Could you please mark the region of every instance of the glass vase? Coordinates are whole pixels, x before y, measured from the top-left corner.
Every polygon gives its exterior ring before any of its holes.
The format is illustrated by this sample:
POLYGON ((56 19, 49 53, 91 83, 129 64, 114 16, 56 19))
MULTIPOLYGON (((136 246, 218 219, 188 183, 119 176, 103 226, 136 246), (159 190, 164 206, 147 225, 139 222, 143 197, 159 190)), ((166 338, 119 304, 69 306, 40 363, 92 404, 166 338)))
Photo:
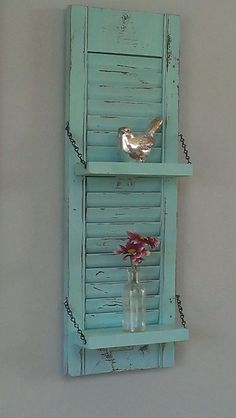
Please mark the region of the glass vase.
POLYGON ((123 327, 125 331, 132 332, 137 332, 144 331, 146 326, 146 322, 145 318, 146 314, 145 299, 145 289, 139 281, 138 272, 137 267, 132 267, 128 269, 128 282, 124 285, 123 292, 123 327))

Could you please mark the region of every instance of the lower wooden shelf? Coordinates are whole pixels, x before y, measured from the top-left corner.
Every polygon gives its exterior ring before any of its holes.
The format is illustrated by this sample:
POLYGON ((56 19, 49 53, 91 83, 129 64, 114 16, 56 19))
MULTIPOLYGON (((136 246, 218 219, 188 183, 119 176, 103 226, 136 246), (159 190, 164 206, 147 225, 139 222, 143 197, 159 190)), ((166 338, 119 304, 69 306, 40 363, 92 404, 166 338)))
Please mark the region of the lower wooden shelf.
POLYGON ((75 175, 94 176, 130 175, 137 176, 192 176, 192 164, 168 163, 153 163, 119 162, 88 162, 86 168, 80 163, 76 163, 75 168, 75 175))
POLYGON ((129 346, 144 345, 173 342, 184 341, 188 340, 189 336, 189 332, 188 329, 174 325, 155 325, 151 326, 148 326, 145 331, 132 333, 126 332, 119 328, 109 328, 99 329, 93 330, 93 329, 85 331, 87 343, 83 348, 90 349, 97 349, 129 346))

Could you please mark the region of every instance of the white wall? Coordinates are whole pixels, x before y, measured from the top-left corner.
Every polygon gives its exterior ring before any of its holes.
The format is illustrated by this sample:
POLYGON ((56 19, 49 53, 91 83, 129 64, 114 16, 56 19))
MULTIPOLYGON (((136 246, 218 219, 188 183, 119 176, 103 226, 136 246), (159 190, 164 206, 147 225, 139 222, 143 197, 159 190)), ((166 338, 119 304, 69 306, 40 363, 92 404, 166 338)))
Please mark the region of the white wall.
POLYGON ((235 161, 236 157, 236 90, 235 85, 236 63, 235 41, 236 37, 236 0, 152 0, 88 1, 83 3, 99 6, 176 13, 182 16, 181 106, 180 119, 181 129, 188 139, 194 166, 194 178, 181 180, 179 206, 178 287, 184 298, 184 305, 191 332, 190 342, 177 345, 176 366, 171 369, 157 370, 73 379, 63 377, 62 365, 63 205, 63 142, 64 108, 64 14, 67 0, 2 0, 0 16, 0 90, 1 163, 0 167, 1 199, 0 357, 0 418, 236 418, 235 308, 236 302, 236 191, 235 161))

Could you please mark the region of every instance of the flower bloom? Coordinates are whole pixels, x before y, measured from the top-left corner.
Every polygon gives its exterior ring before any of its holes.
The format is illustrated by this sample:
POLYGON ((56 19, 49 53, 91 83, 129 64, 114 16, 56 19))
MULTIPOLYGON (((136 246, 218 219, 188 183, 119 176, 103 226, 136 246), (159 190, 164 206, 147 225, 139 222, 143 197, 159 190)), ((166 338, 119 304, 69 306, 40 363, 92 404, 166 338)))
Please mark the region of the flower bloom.
POLYGON ((149 248, 154 248, 158 246, 160 242, 160 240, 152 236, 147 236, 147 237, 139 235, 138 233, 128 231, 127 234, 130 241, 134 243, 146 244, 151 247, 149 248))
POLYGON ((124 254, 123 260, 124 259, 128 259, 126 258, 130 257, 130 260, 136 264, 140 264, 143 260, 144 255, 145 256, 147 256, 151 253, 140 243, 133 243, 129 241, 128 241, 126 245, 120 245, 120 247, 117 251, 116 253, 119 254, 124 254))
POLYGON ((115 253, 124 255, 123 259, 130 258, 131 264, 139 264, 143 261, 144 257, 151 255, 149 249, 153 249, 159 245, 160 240, 152 236, 142 236, 135 232, 131 232, 127 232, 128 238, 126 245, 120 245, 115 253))

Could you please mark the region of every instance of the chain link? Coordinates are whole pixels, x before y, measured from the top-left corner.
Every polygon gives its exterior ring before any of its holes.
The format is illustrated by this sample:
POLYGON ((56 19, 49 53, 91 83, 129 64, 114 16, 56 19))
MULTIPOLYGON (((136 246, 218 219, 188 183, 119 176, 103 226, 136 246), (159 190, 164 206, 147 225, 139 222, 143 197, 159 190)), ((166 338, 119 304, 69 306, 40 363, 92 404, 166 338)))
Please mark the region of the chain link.
POLYGON ((192 164, 189 153, 186 143, 186 141, 182 134, 180 132, 178 135, 180 139, 181 145, 183 149, 184 155, 185 153, 185 158, 187 162, 187 164, 192 164))
POLYGON ((85 335, 84 335, 82 330, 77 322, 69 305, 68 297, 66 297, 64 301, 64 306, 71 322, 72 322, 74 327, 77 331, 78 335, 79 333, 80 338, 85 345, 87 343, 85 335))
POLYGON ((176 300, 179 313, 179 315, 183 328, 186 328, 186 323, 185 316, 183 311, 182 302, 179 294, 176 294, 176 300))
POLYGON ((72 135, 71 131, 70 130, 69 122, 67 121, 65 128, 66 133, 68 138, 76 153, 80 161, 84 166, 86 169, 86 164, 87 164, 83 157, 82 153, 81 153, 79 148, 75 140, 72 135))

